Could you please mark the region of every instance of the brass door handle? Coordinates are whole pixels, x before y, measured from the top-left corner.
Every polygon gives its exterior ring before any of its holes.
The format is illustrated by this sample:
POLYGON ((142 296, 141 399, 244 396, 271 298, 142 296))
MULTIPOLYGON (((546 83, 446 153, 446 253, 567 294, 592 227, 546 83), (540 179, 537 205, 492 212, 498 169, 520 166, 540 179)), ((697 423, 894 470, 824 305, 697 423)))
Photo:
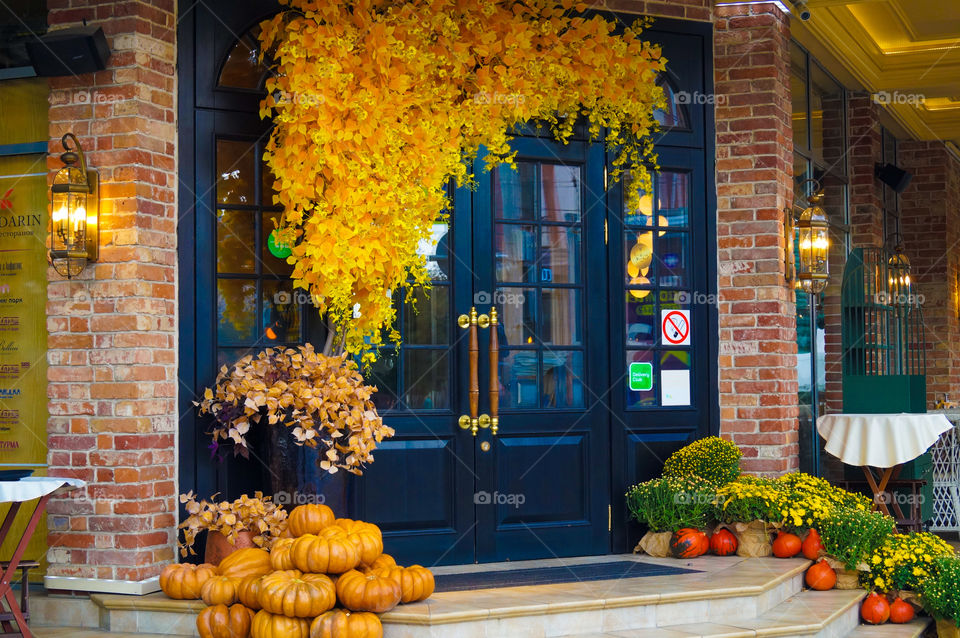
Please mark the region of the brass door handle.
POLYGON ((492 306, 490 315, 477 313, 476 308, 472 307, 469 314, 463 314, 458 317, 458 324, 462 329, 469 330, 468 340, 469 386, 468 390, 469 404, 469 414, 460 415, 457 425, 463 430, 469 429, 474 437, 482 429, 490 428, 493 435, 497 436, 499 423, 498 414, 499 392, 498 370, 499 350, 498 334, 496 328, 498 321, 496 308, 492 306), (495 329, 491 331, 490 362, 490 375, 489 394, 491 415, 485 414, 479 416, 479 373, 478 369, 479 359, 478 328, 487 328, 491 326, 495 329))
POLYGON ((488 387, 489 395, 490 429, 493 436, 497 436, 499 429, 499 350, 498 315, 496 307, 491 307, 490 314, 490 324, 492 327, 490 335, 489 362, 489 385, 488 387))

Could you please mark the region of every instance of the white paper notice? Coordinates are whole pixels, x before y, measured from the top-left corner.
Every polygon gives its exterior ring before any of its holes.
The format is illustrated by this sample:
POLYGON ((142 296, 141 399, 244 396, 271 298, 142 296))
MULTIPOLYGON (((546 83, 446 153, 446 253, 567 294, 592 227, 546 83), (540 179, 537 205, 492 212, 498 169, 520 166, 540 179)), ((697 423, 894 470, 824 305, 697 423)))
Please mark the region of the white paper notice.
POLYGON ((690 374, 689 370, 663 370, 661 373, 661 402, 663 406, 685 406, 690 405, 690 374))

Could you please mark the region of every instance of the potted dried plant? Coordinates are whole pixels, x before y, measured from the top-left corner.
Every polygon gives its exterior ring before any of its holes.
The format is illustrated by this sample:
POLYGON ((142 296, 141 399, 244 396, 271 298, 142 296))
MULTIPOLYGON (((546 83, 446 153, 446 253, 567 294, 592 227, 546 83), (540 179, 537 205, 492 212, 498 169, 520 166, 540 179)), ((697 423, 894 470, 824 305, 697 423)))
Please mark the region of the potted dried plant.
POLYGON ((269 549, 272 544, 285 530, 287 513, 283 508, 272 502, 270 498, 257 491, 252 499, 245 494, 233 501, 215 502, 216 494, 208 500, 197 500, 192 491, 179 496, 189 516, 179 525, 184 531, 184 540, 180 545, 181 555, 185 557, 196 553, 193 548, 197 537, 202 531, 207 531, 204 561, 216 565, 231 552, 247 547, 260 547, 269 549))

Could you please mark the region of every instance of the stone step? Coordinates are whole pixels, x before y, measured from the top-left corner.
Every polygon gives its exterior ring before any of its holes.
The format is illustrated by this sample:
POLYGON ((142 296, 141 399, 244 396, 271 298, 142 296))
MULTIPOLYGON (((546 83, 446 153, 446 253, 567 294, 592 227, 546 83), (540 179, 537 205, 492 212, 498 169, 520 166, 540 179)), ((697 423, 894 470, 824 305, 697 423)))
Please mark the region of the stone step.
POLYGON ((894 624, 890 623, 878 626, 868 625, 860 625, 847 635, 850 638, 919 638, 923 636, 928 627, 933 624, 932 619, 926 617, 921 618, 916 618, 909 623, 903 624, 894 624))

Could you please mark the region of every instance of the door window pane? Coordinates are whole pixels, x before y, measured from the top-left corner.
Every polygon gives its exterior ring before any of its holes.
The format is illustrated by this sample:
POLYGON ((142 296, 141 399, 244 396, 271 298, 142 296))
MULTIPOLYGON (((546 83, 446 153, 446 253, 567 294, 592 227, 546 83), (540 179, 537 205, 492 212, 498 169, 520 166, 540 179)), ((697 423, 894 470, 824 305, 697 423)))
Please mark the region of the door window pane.
POLYGON ((660 353, 660 366, 661 406, 691 406, 691 361, 692 353, 688 350, 669 350, 660 353))
POLYGON ((632 290, 626 294, 626 336, 628 345, 655 345, 657 336, 657 321, 655 317, 655 295, 649 291, 641 291, 647 293, 642 297, 637 297, 632 290))
POLYGON ((536 173, 536 164, 528 162, 516 162, 516 169, 502 165, 492 168, 493 201, 494 215, 497 219, 517 220, 530 220, 535 219, 536 173))
POLYGON ((217 268, 217 273, 255 273, 255 220, 254 213, 248 211, 220 210, 217 214, 217 244, 216 248, 217 268))
POLYGON ((542 292, 542 319, 543 323, 540 333, 541 340, 544 345, 582 345, 582 339, 580 291, 576 289, 566 289, 544 288, 542 292))
POLYGON ((276 227, 276 223, 280 215, 279 213, 264 213, 262 217, 261 226, 261 242, 260 246, 261 262, 261 274, 289 277, 292 273, 294 268, 292 264, 288 264, 285 258, 283 259, 276 257, 270 252, 268 244, 268 239, 270 235, 276 227))
POLYGON ((581 207, 581 168, 577 166, 548 164, 541 164, 541 218, 547 221, 565 222, 570 223, 579 222, 581 207))
POLYGON ((537 240, 536 227, 526 225, 498 224, 496 232, 496 274, 498 282, 535 283, 539 277, 536 260, 537 248, 536 244, 537 240))
POLYGON ((627 400, 627 408, 655 407, 659 404, 657 391, 658 387, 654 364, 654 350, 627 350, 626 355, 626 368, 624 372, 626 376, 627 400))
POLYGON ((366 382, 375 386, 377 390, 372 397, 374 404, 378 410, 391 410, 399 408, 398 361, 398 355, 396 349, 382 349, 378 357, 365 374, 366 382))
POLYGON ((542 284, 555 283, 571 284, 579 283, 580 277, 581 233, 579 227, 556 226, 543 226, 541 230, 541 243, 539 263, 539 279, 542 284))
POLYGON ((221 204, 240 204, 255 205, 255 146, 253 142, 218 139, 216 145, 216 184, 217 201, 221 204))
POLYGON ((537 375, 538 361, 537 352, 533 350, 517 351, 501 350, 500 355, 501 361, 499 375, 501 386, 500 403, 502 408, 534 408, 538 406, 538 380, 537 375))
POLYGON ((249 343, 254 341, 256 325, 256 280, 242 279, 218 279, 217 283, 218 291, 217 307, 218 321, 218 342, 222 344, 249 343))
POLYGON ((631 286, 649 286, 657 266, 653 257, 654 245, 654 231, 646 231, 636 232, 628 230, 625 234, 624 252, 625 258, 625 283, 631 286))
POLYGON ((545 351, 543 355, 542 374, 544 393, 542 407, 576 408, 584 406, 583 369, 583 351, 545 351))
POLYGON ((515 288, 511 287, 498 289, 493 301, 498 307, 501 343, 505 347, 520 345, 536 345, 537 327, 537 290, 532 288, 515 288))
POLYGON ((301 308, 299 304, 295 303, 299 295, 294 295, 293 282, 288 279, 283 280, 264 280, 262 284, 262 307, 261 338, 265 345, 287 343, 300 341, 301 335, 301 308))
POLYGON ((407 319, 405 343, 413 345, 439 345, 448 343, 449 339, 449 288, 445 286, 434 286, 428 291, 419 288, 413 292, 411 298, 406 304, 405 315, 407 319))
POLYGON ((689 233, 677 232, 666 232, 657 240, 658 252, 656 256, 659 273, 659 285, 663 287, 676 288, 685 288, 690 286, 692 271, 690 262, 689 243, 689 233))
POLYGON ((656 181, 657 207, 657 213, 656 226, 663 228, 675 228, 689 226, 689 174, 684 172, 675 172, 665 171, 658 174, 656 181))
MULTIPOLYGON (((623 224, 630 226, 648 226, 652 225, 653 219, 653 196, 641 190, 639 204, 636 210, 627 210, 625 196, 623 209, 624 215, 623 224)), ((627 176, 624 176, 624 184, 629 186, 629 180, 627 176)))
POLYGON ((406 349, 404 353, 404 385, 406 389, 404 396, 405 407, 411 410, 423 410, 444 409, 449 407, 449 392, 450 372, 446 350, 424 349, 406 349))

